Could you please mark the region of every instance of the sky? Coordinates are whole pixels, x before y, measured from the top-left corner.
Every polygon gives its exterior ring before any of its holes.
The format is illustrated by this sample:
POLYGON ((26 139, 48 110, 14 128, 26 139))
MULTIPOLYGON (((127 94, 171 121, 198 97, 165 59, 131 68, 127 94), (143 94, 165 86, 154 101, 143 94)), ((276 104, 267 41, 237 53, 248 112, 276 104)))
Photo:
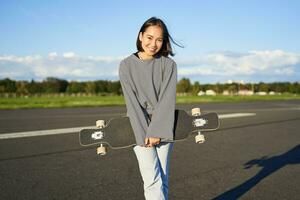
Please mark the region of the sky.
POLYGON ((294 0, 209 0, 205 1, 199 0, 154 0, 150 1, 122 0, 42 0, 0 0, 0 79, 7 78, 18 80, 42 80, 48 77, 55 77, 68 80, 84 81, 91 80, 118 80, 118 68, 120 61, 136 51, 135 44, 139 29, 146 20, 153 16, 161 18, 166 24, 170 33, 176 41, 185 47, 172 46, 176 54, 172 59, 176 61, 178 69, 178 79, 185 78, 202 83, 222 83, 230 81, 261 82, 300 82, 300 1, 294 0))

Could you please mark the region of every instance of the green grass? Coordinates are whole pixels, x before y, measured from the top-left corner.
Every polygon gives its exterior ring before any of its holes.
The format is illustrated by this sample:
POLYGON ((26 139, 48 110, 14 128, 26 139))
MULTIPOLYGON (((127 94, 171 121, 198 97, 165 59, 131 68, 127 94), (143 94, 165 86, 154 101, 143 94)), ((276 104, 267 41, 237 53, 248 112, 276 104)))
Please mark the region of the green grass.
MULTIPOLYGON (((79 97, 65 96, 44 96, 40 97, 20 97, 0 98, 0 109, 5 109, 38 108, 56 108, 79 107, 105 106, 116 105, 124 105, 124 98, 121 96, 83 96, 79 97)), ((177 104, 194 103, 203 103, 226 102, 239 102, 278 100, 289 100, 296 99, 300 100, 300 95, 286 94, 281 95, 277 95, 269 96, 271 95, 263 96, 259 96, 255 95, 251 96, 225 96, 221 95, 213 96, 177 96, 177 104)))
POLYGON ((258 96, 260 95, 244 96, 235 95, 229 96, 220 95, 212 96, 187 96, 177 97, 177 103, 198 103, 196 102, 203 103, 209 103, 213 102, 217 103, 222 102, 242 102, 261 101, 266 101, 285 100, 290 100, 299 99, 300 101, 300 95, 288 94, 284 94, 280 95, 274 95, 258 96))
POLYGON ((0 98, 0 109, 8 109, 31 108, 53 108, 76 107, 80 107, 97 106, 120 105, 124 104, 124 102, 123 97, 117 96, 97 96, 73 97, 69 96, 59 97, 48 97, 44 96, 42 97, 24 97, 4 98, 0 98))

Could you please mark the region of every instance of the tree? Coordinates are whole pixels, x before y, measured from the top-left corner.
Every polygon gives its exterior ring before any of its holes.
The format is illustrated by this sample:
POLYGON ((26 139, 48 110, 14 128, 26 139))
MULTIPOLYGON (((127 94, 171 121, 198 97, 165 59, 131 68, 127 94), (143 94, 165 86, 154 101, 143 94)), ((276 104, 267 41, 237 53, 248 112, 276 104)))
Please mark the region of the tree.
POLYGON ((108 83, 107 85, 107 81, 101 80, 97 81, 96 82, 97 88, 97 92, 100 93, 104 93, 108 92, 107 87, 108 83))
POLYGON ((262 92, 269 92, 269 85, 265 83, 261 82, 260 82, 258 86, 259 91, 262 92))
POLYGON ((26 81, 19 81, 17 82, 16 83, 16 88, 17 88, 16 92, 20 94, 24 94, 24 95, 29 93, 28 90, 28 84, 30 84, 26 81))
POLYGON ((17 90, 16 83, 17 82, 9 79, 9 78, 5 78, 7 79, 0 80, 0 92, 7 93, 15 93, 17 90))
POLYGON ((118 81, 110 82, 112 81, 108 82, 107 87, 108 92, 111 93, 117 94, 120 95, 121 93, 121 86, 120 81, 118 81))
POLYGON ((69 83, 65 80, 63 80, 53 77, 48 77, 42 82, 43 88, 44 86, 44 91, 47 93, 61 93, 66 91, 68 84, 69 83))
POLYGON ((27 90, 29 94, 43 93, 44 91, 44 89, 42 83, 38 82, 35 82, 34 80, 30 80, 32 81, 28 84, 27 85, 27 90))
POLYGON ((194 95, 198 95, 198 94, 201 89, 200 83, 197 81, 193 84, 195 85, 192 85, 192 94, 194 95))
POLYGON ((97 93, 97 84, 95 82, 89 81, 90 82, 86 82, 85 87, 85 92, 88 93, 97 93))
POLYGON ((227 84, 227 90, 228 90, 230 94, 236 94, 238 91, 238 84, 234 83, 230 84, 227 84))
POLYGON ((85 83, 82 83, 73 81, 69 83, 67 90, 68 93, 84 93, 85 91, 85 83))
POLYGON ((186 93, 190 92, 190 91, 192 87, 189 79, 187 78, 183 78, 178 82, 177 87, 177 92, 180 93, 186 93))

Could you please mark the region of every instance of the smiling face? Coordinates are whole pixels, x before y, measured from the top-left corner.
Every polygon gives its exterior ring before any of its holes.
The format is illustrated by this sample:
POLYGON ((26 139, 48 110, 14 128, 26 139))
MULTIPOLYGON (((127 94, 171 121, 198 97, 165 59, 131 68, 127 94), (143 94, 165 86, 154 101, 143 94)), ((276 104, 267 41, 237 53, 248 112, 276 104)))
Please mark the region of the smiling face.
POLYGON ((141 47, 142 47, 144 51, 143 52, 139 52, 140 56, 144 59, 150 59, 154 57, 154 55, 158 53, 162 47, 163 43, 163 31, 161 27, 159 26, 153 25, 155 26, 149 26, 145 31, 145 32, 139 34, 139 39, 141 43, 141 47))

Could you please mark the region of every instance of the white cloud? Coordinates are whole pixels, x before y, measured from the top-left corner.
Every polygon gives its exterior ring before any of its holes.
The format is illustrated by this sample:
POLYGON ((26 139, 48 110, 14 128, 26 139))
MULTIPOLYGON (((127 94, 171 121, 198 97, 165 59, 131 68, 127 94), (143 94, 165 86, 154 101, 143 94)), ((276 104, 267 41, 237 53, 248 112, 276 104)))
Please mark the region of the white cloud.
POLYGON ((286 67, 288 68, 280 69, 275 69, 275 74, 282 75, 293 75, 291 74, 295 73, 294 69, 290 67, 286 67))
POLYGON ((203 75, 212 75, 214 74, 213 70, 205 67, 201 67, 202 66, 198 67, 184 68, 179 68, 178 70, 178 74, 181 75, 185 76, 186 75, 196 75, 194 74, 203 75))
POLYGON ((114 57, 110 56, 90 56, 86 59, 93 60, 99 62, 99 61, 102 62, 110 62, 121 61, 125 56, 114 57))
POLYGON ((77 55, 73 52, 67 52, 62 54, 62 57, 55 52, 50 52, 47 57, 43 57, 39 55, 24 56, 6 55, 0 56, 0 78, 5 78, 5 77, 21 79, 32 79, 32 78, 40 80, 50 76, 68 79, 69 80, 101 79, 117 79, 117 71, 119 64, 120 60, 125 57, 110 57, 92 56, 82 57, 77 55))
POLYGON ((54 59, 59 55, 55 52, 51 52, 48 54, 48 58, 50 59, 54 59))
POLYGON ((63 53, 63 57, 66 58, 75 58, 76 56, 74 52, 65 52, 67 53, 63 53))
MULTIPOLYGON (((175 56, 178 68, 178 73, 179 77, 193 77, 194 80, 199 79, 213 82, 218 81, 244 79, 251 80, 259 78, 262 82, 272 76, 269 80, 277 80, 278 76, 282 80, 289 80, 289 77, 299 77, 300 73, 300 54, 285 52, 281 50, 275 50, 273 51, 250 51, 246 53, 226 52, 217 52, 205 54, 192 58, 177 60, 175 56)), ((56 52, 50 52, 47 56, 33 55, 26 56, 4 55, 0 55, 0 79, 8 77, 14 79, 35 79, 40 80, 50 76, 54 77, 63 78, 69 80, 77 80, 118 79, 118 67, 121 60, 128 55, 115 57, 111 56, 80 56, 72 52, 67 52, 60 55, 56 52)))
POLYGON ((213 53, 202 55, 192 59, 179 61, 179 66, 182 65, 182 69, 178 70, 180 75, 207 75, 230 76, 237 76, 241 75, 246 76, 253 76, 258 74, 267 76, 279 74, 288 75, 292 75, 295 71, 295 66, 300 63, 300 55, 298 54, 285 52, 280 50, 276 50, 272 51, 251 51, 247 53, 243 54, 234 53, 230 52, 221 52, 213 53))
POLYGON ((42 59, 43 58, 39 55, 29 56, 20 57, 13 55, 2 55, 4 56, 0 56, 0 61, 5 62, 10 62, 21 63, 28 64, 42 59))

